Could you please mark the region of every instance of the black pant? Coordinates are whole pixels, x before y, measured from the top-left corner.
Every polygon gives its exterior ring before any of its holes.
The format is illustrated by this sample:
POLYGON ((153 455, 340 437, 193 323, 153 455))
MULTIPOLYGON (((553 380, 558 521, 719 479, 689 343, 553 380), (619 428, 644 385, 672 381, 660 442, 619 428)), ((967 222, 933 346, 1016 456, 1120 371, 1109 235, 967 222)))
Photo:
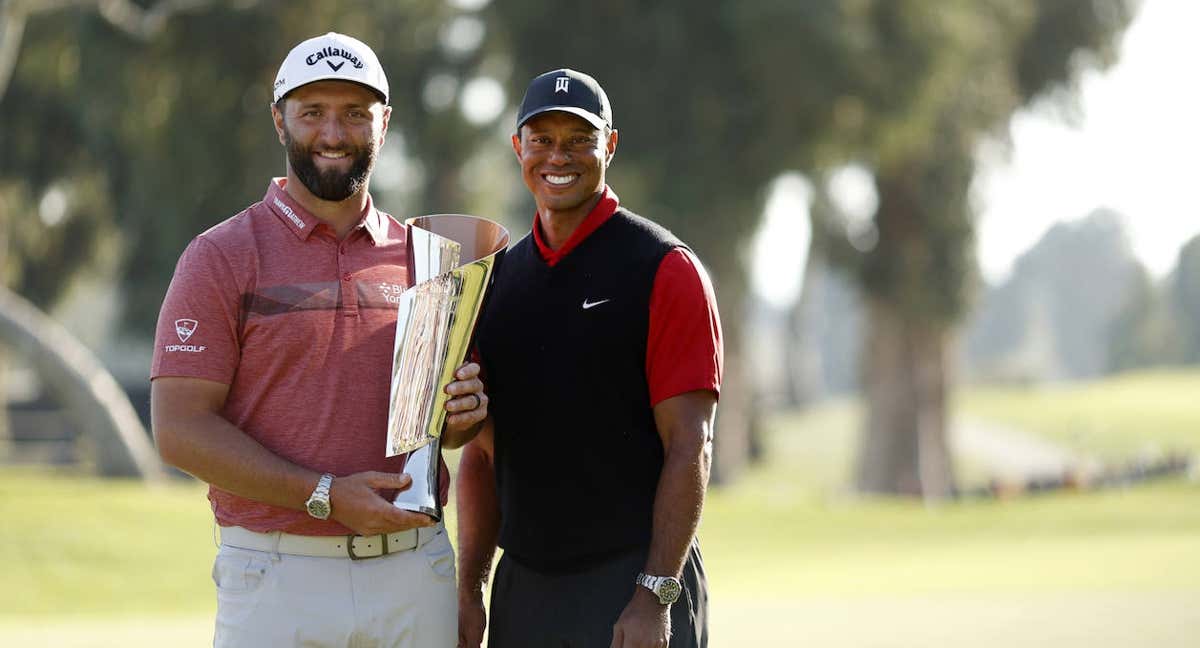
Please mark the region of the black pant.
MULTIPOLYGON (((499 561, 491 591, 488 648, 609 648, 615 623, 635 592, 635 578, 644 566, 648 549, 642 548, 615 556, 581 571, 566 573, 544 573, 526 567, 506 556, 499 561)), ((707 622, 707 584, 698 544, 693 540, 682 574, 683 591, 671 610, 671 633, 670 648, 706 648, 708 643, 707 622)))

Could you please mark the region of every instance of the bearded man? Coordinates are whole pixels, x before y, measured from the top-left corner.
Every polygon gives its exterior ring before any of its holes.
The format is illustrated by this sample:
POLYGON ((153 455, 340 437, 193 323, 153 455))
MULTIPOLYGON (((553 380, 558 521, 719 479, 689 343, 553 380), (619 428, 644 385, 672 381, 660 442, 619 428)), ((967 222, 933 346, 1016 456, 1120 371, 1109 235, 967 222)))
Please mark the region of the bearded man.
MULTIPOLYGON (((271 111, 278 137, 287 154, 286 177, 272 179, 263 200, 196 237, 181 256, 160 313, 151 376, 153 432, 163 459, 210 484, 209 497, 222 540, 213 570, 218 602, 214 646, 335 646, 368 645, 446 647, 457 641, 457 618, 454 553, 442 523, 391 505, 392 496, 411 485, 402 457, 384 458, 390 377, 396 320, 395 294, 407 287, 407 229, 374 206, 367 185, 390 118, 387 80, 372 49, 356 39, 330 32, 297 45, 286 57, 276 78, 271 111)), ((488 411, 477 364, 459 366, 449 392, 443 446, 458 447, 473 438, 488 411)))

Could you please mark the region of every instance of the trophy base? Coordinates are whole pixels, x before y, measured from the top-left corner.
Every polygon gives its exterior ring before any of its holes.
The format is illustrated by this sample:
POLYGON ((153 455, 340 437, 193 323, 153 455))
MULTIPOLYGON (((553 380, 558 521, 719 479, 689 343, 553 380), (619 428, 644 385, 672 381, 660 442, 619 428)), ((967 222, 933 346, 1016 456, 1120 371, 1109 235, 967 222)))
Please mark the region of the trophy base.
POLYGON ((405 466, 405 472, 409 474, 413 481, 409 488, 397 494, 392 503, 396 508, 421 513, 430 517, 436 522, 442 520, 442 509, 440 499, 440 476, 439 472, 440 440, 435 438, 425 445, 410 453, 405 466))
POLYGON ((430 517, 436 522, 441 521, 442 517, 442 513, 439 507, 435 508, 433 507, 417 505, 405 502, 398 502, 392 502, 395 507, 400 509, 424 514, 430 517))

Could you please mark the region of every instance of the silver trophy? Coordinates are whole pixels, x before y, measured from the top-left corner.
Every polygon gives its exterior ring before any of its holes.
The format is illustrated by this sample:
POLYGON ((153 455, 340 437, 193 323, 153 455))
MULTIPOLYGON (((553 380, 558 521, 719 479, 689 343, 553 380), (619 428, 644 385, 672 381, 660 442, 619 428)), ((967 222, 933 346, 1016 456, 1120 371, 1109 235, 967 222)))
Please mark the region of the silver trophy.
POLYGON ((443 391, 466 356, 476 321, 496 263, 509 243, 507 229, 487 219, 463 215, 433 215, 408 219, 409 288, 400 295, 393 357, 386 453, 388 457, 409 453, 404 470, 414 479, 410 488, 399 493, 392 503, 399 508, 420 512, 439 520, 442 514, 439 493, 440 438, 447 414, 445 405, 450 396, 443 391))

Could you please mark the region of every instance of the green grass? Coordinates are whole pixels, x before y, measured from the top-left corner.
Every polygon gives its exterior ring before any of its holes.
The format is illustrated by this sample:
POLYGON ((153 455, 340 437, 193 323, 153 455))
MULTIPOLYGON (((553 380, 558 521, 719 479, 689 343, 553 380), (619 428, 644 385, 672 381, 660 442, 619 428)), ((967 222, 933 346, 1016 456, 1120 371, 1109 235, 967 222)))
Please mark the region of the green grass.
POLYGON ((963 391, 958 400, 960 412, 979 418, 1008 424, 1045 437, 1070 448, 1110 460, 1121 460, 1146 451, 1174 451, 1200 452, 1200 371, 1162 370, 1127 374, 1096 382, 1019 388, 977 388, 963 391))
POLYGON ((212 607, 208 576, 215 551, 211 518, 203 486, 193 483, 178 483, 153 489, 129 480, 104 480, 36 470, 4 468, 0 475, 0 519, 6 520, 0 531, 0 554, 5 564, 4 588, 0 588, 0 615, 53 615, 104 614, 155 615, 202 610, 212 607))
MULTIPOLYGON (((976 647, 1049 646, 1055 647, 1195 646, 1200 628, 1200 484, 1183 478, 1120 490, 926 506, 912 501, 855 498, 843 491, 854 445, 855 406, 842 403, 771 419, 768 460, 733 486, 712 490, 699 531, 712 591, 712 646, 976 647)), ((213 554, 211 515, 201 485, 179 483, 151 490, 130 482, 93 479, 42 470, 0 469, 0 557, 6 567, 0 595, 0 645, 103 646, 201 646, 211 644, 212 586, 208 575, 213 554)), ((1160 405, 1083 440, 1085 451, 1126 452, 1148 439, 1156 443, 1193 438, 1184 409, 1162 404, 1187 401, 1181 391, 1197 393, 1193 376, 1156 374, 1054 391, 1061 403, 1039 391, 973 392, 959 400, 975 416, 1003 398, 1024 417, 1045 416, 1035 431, 1050 438, 1070 438, 1053 421, 1072 420, 1073 403, 1117 411, 1156 399, 1160 405), (1120 435, 1135 433, 1140 441, 1124 442, 1120 435)), ((1122 420, 1105 412, 1091 412, 1099 421, 1122 420)))

